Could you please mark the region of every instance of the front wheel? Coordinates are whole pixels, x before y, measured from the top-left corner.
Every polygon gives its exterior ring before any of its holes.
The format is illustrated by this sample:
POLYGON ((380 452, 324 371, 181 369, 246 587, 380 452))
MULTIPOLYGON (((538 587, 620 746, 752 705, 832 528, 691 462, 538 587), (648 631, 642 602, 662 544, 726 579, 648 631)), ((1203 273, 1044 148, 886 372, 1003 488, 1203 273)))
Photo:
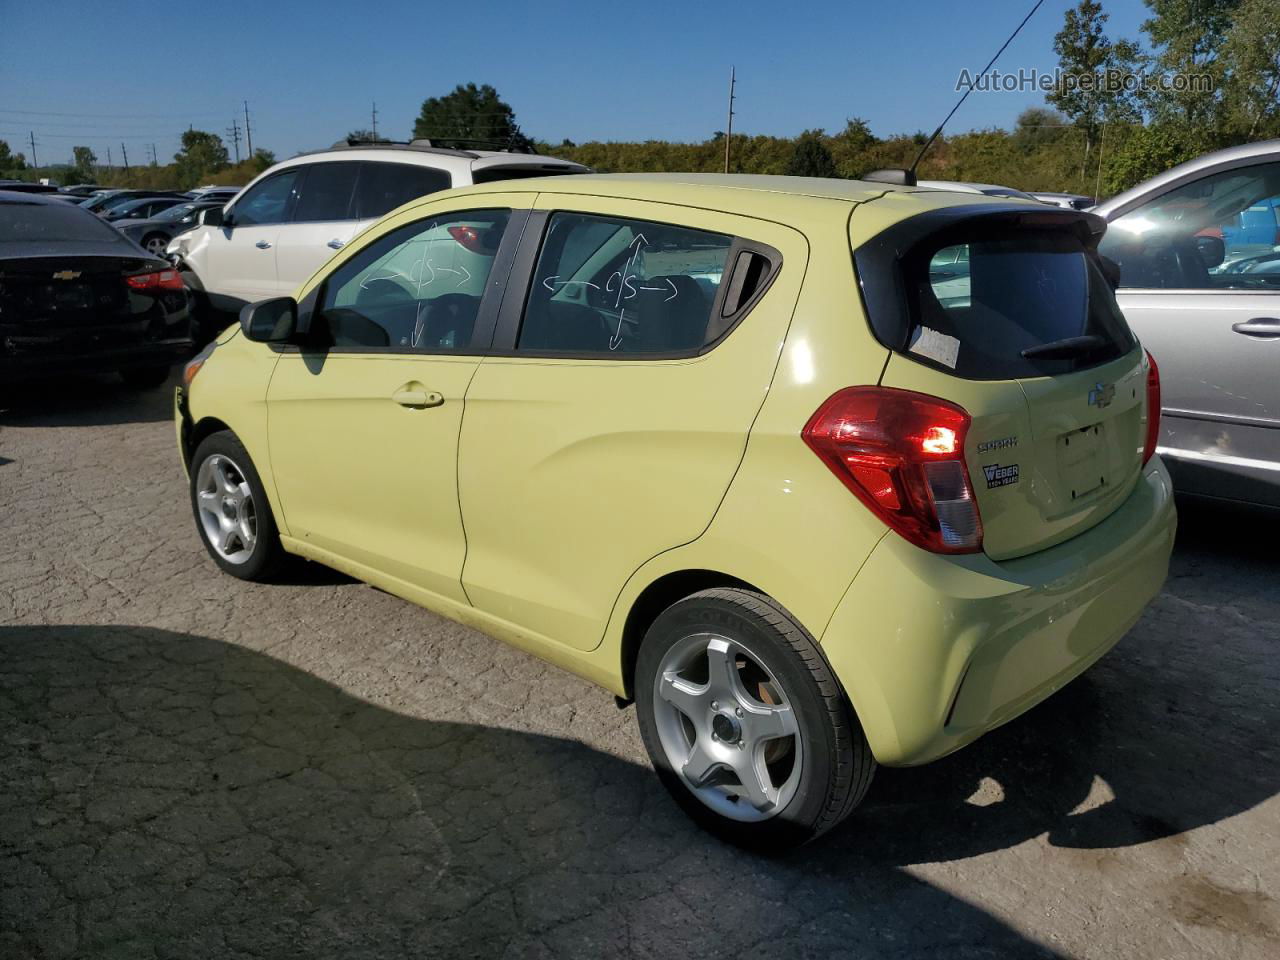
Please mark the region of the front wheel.
POLYGON ((735 844, 764 852, 780 852, 803 843, 834 827, 854 808, 869 786, 876 765, 860 726, 812 638, 785 610, 766 596, 742 589, 712 589, 690 596, 664 611, 645 634, 636 669, 636 702, 642 737, 660 779, 687 814, 710 831, 735 844))
POLYGON ((141 243, 142 247, 154 256, 163 258, 170 241, 169 237, 162 233, 151 233, 144 237, 141 243))
POLYGON ((265 581, 279 568, 284 556, 274 519, 260 479, 244 447, 231 431, 220 431, 207 437, 199 444, 191 460, 190 494, 193 511, 200 536, 211 557, 222 570, 238 578, 251 581, 265 581))

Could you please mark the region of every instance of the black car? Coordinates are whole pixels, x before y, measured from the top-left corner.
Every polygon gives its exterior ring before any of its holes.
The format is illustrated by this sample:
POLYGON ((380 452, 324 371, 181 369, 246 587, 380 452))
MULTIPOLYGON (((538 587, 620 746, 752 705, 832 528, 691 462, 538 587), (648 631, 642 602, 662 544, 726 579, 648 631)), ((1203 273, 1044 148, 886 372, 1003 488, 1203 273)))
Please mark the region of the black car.
POLYGON ((183 199, 169 196, 163 196, 155 197, 149 196, 142 198, 134 199, 102 211, 100 215, 109 222, 144 219, 152 217, 172 207, 187 202, 183 199))
POLYGON ((111 221, 114 227, 154 255, 162 256, 173 237, 197 226, 199 212, 206 209, 223 207, 222 201, 207 202, 189 201, 171 207, 147 219, 126 219, 111 221))
POLYGON ((71 372, 119 372, 127 383, 143 388, 163 384, 171 366, 189 356, 193 348, 189 296, 177 271, 166 261, 149 254, 99 218, 76 206, 32 194, 0 191, 0 384, 42 379, 71 372))
POLYGON ((151 197, 176 197, 182 200, 189 199, 184 195, 176 191, 141 189, 116 189, 94 195, 82 201, 81 207, 92 212, 102 215, 118 206, 136 199, 151 197))

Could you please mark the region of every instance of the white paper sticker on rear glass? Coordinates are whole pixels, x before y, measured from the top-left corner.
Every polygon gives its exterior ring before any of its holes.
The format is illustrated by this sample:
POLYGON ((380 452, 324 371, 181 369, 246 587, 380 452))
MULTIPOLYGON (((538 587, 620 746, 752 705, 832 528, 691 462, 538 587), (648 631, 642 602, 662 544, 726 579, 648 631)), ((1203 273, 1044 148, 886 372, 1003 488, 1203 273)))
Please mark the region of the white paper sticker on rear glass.
POLYGON ((909 347, 909 351, 952 369, 956 369, 960 341, 956 338, 924 326, 918 326, 914 333, 909 347))

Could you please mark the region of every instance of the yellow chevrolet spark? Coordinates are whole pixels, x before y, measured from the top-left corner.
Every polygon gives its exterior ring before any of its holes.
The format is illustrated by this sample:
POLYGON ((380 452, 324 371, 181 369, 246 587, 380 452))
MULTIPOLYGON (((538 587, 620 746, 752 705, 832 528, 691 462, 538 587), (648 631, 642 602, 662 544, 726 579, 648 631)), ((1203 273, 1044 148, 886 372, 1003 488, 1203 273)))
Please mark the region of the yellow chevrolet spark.
POLYGON ((1129 629, 1164 582, 1176 524, 1169 479, 1155 451, 1160 404, 1157 369, 1127 328, 1095 249, 1105 225, 1092 215, 1019 201, 864 182, 675 175, 575 177, 493 184, 433 195, 396 210, 333 258, 292 297, 258 302, 187 367, 176 398, 178 431, 197 528, 216 565, 241 579, 267 579, 287 553, 318 561, 551 660, 635 702, 643 738, 660 778, 691 817, 735 843, 773 850, 814 838, 842 820, 866 792, 876 763, 911 766, 943 756, 1023 712, 1085 670, 1129 629))

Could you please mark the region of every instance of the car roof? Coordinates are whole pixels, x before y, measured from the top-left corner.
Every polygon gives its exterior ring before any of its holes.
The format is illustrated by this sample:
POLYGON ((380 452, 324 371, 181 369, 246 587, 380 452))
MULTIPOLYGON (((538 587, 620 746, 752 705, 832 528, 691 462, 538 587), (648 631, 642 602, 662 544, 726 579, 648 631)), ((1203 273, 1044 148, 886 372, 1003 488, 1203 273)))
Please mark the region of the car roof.
POLYGON ((1200 173, 1206 174, 1217 169, 1280 158, 1280 139, 1271 139, 1232 147, 1208 153, 1178 165, 1139 184, 1101 204, 1092 211, 1107 218, 1114 212, 1127 207, 1136 201, 1149 195, 1162 193, 1182 181, 1193 179, 1200 173))
POLYGON ((517 167, 525 169, 570 169, 586 172, 588 167, 560 158, 535 154, 499 151, 461 150, 412 143, 408 144, 371 144, 337 145, 327 149, 300 154, 274 165, 267 173, 302 164, 332 161, 353 161, 357 160, 414 163, 448 171, 452 173, 501 167, 517 167))
POLYGON ((52 205, 64 206, 63 202, 56 202, 54 197, 44 195, 38 192, 29 192, 4 190, 0 183, 0 203, 21 204, 52 205))

